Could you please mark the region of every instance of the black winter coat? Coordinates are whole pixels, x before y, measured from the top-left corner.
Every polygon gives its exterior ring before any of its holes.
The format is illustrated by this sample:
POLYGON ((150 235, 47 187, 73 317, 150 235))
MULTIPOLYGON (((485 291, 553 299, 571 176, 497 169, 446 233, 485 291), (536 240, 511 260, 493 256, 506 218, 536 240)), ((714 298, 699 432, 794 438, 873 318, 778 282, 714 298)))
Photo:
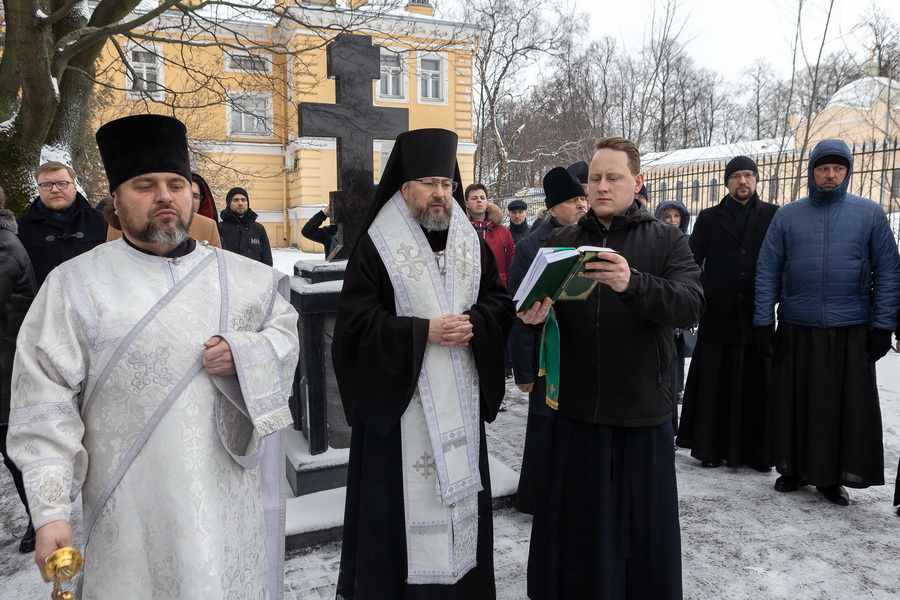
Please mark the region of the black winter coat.
POLYGON ((519 242, 528 237, 531 232, 531 228, 526 221, 519 225, 515 225, 511 223, 507 226, 512 236, 514 244, 518 246, 519 242))
POLYGON ((29 256, 16 235, 17 225, 13 212, 6 210, 0 210, 0 423, 4 424, 9 421, 12 369, 18 332, 35 295, 36 287, 34 276, 29 256))
POLYGON ((217 224, 223 248, 263 263, 272 266, 273 260, 270 246, 266 231, 262 225, 256 222, 257 214, 249 209, 241 219, 227 207, 220 212, 221 221, 217 224))
POLYGON ((75 212, 65 224, 48 218, 38 209, 40 199, 36 198, 27 212, 17 219, 19 231, 18 236, 30 258, 38 288, 42 285, 46 278, 53 269, 64 262, 82 254, 105 242, 107 233, 107 224, 101 212, 92 207, 79 192, 74 200, 75 212))
POLYGON ((632 272, 628 290, 619 294, 601 283, 585 301, 560 301, 554 305, 559 325, 561 342, 559 414, 574 419, 593 423, 630 427, 654 426, 672 421, 674 398, 673 379, 675 352, 672 328, 688 326, 697 321, 703 310, 704 302, 699 269, 681 231, 656 219, 635 203, 624 216, 615 216, 608 231, 589 211, 576 225, 557 229, 547 238, 545 246, 579 247, 584 245, 605 246, 617 250, 628 262, 632 272))
POLYGON ((337 234, 337 225, 333 224, 325 226, 322 225, 328 217, 324 212, 320 210, 312 217, 307 222, 301 230, 301 235, 312 241, 322 244, 325 250, 325 254, 330 253, 334 236, 337 234))
POLYGON ((746 230, 742 238, 727 208, 727 202, 735 202, 727 195, 718 205, 702 210, 697 217, 689 244, 697 263, 702 269, 701 280, 706 300, 706 309, 700 321, 698 338, 708 342, 732 345, 749 344, 753 342, 753 322, 757 257, 770 224, 779 206, 764 202, 754 195, 754 201, 745 209, 750 211, 746 230))

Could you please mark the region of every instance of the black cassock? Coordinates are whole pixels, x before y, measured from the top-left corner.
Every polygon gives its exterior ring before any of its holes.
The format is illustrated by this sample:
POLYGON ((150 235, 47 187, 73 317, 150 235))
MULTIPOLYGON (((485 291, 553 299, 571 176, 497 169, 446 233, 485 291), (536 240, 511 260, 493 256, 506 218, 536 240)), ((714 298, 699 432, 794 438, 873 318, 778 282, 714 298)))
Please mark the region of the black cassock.
MULTIPOLYGON (((413 599, 446 600, 495 598, 490 482, 484 426, 480 430, 480 469, 484 490, 478 494, 478 528, 477 565, 455 585, 406 585, 407 565, 401 450, 401 418, 415 391, 427 344, 428 319, 396 316, 393 286, 369 235, 363 234, 349 262, 341 294, 333 344, 334 365, 346 416, 352 428, 340 573, 338 578, 337 599, 413 599)), ((496 417, 505 389, 505 341, 514 318, 514 307, 499 277, 493 253, 481 240, 481 276, 478 300, 467 312, 473 325, 472 349, 480 383, 481 420, 491 422, 496 417)), ((425 232, 433 250, 438 251, 446 246, 447 232, 425 232)))

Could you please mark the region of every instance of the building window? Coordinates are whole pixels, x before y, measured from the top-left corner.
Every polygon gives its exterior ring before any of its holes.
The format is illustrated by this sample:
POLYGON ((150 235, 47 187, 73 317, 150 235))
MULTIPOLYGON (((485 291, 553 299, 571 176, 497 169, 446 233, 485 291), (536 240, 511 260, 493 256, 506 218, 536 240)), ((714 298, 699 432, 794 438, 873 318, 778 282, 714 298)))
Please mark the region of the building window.
POLYGON ((400 55, 392 52, 382 52, 381 57, 381 64, 380 71, 381 75, 378 86, 378 98, 396 100, 401 99, 405 99, 405 79, 400 55))
POLYGON ((228 112, 229 135, 241 137, 273 137, 273 125, 272 102, 271 94, 260 92, 230 92, 228 99, 228 112))
POLYGON ((226 64, 226 70, 233 72, 241 72, 255 74, 270 74, 272 70, 272 64, 269 56, 261 53, 241 52, 225 52, 226 64))
POLYGON ((162 59, 161 48, 157 45, 151 44, 142 46, 134 45, 126 46, 126 56, 129 68, 126 68, 126 87, 128 99, 143 99, 148 97, 158 100, 164 99, 162 59))
POLYGON ((419 94, 419 100, 427 102, 446 102, 447 98, 446 91, 446 60, 441 56, 437 54, 426 54, 420 57, 418 66, 419 94))

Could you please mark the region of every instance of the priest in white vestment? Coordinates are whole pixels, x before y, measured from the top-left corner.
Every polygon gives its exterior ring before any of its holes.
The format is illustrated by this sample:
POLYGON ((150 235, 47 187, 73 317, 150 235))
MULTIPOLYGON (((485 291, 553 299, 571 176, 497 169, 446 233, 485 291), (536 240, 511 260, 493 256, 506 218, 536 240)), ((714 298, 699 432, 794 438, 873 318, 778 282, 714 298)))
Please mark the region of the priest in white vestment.
POLYGON ((297 314, 287 300, 287 277, 255 261, 192 240, 187 235, 192 215, 191 178, 185 127, 175 119, 155 114, 118 119, 99 128, 97 139, 124 236, 65 263, 50 274, 23 323, 17 343, 8 444, 11 456, 22 470, 37 536, 35 561, 40 568, 51 551, 72 544, 71 503, 81 493, 84 510, 85 565, 80 585, 83 599, 168 598, 280 598, 283 593, 284 519, 284 463, 280 431, 292 421, 287 404, 298 354, 297 314))

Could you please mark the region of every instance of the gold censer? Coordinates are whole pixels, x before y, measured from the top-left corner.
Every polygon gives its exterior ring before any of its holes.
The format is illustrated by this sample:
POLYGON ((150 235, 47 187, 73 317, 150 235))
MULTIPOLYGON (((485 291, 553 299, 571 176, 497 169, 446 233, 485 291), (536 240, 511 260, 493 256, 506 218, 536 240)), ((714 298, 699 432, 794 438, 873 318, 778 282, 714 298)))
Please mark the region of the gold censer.
POLYGON ((62 590, 62 583, 71 579, 78 573, 82 566, 83 562, 83 558, 80 552, 74 548, 67 547, 56 550, 46 559, 44 568, 46 575, 50 578, 53 583, 53 590, 51 596, 51 600, 73 600, 74 597, 72 592, 62 590))

